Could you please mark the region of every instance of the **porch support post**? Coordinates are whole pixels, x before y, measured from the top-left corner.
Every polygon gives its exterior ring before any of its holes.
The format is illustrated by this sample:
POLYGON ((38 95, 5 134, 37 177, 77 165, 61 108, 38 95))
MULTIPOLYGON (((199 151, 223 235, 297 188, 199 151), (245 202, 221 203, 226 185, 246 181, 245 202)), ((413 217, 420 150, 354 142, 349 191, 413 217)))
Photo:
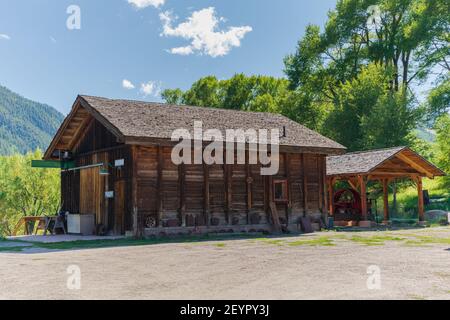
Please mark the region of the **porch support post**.
POLYGON ((329 212, 330 216, 334 216, 334 184, 335 180, 334 178, 330 178, 329 180, 328 178, 328 198, 329 212))
POLYGON ((424 207, 423 188, 422 177, 418 176, 420 177, 417 177, 417 181, 418 197, 418 206, 419 220, 420 222, 424 222, 425 220, 424 211, 424 207))
POLYGON ((358 179, 360 187, 361 199, 362 219, 363 221, 367 221, 368 217, 367 216, 368 212, 367 207, 367 197, 366 180, 364 176, 360 175, 359 177, 358 175, 358 179))
POLYGON ((390 219, 389 212, 388 193, 388 184, 389 180, 387 178, 383 178, 382 180, 383 188, 383 192, 384 210, 384 223, 388 223, 390 219))

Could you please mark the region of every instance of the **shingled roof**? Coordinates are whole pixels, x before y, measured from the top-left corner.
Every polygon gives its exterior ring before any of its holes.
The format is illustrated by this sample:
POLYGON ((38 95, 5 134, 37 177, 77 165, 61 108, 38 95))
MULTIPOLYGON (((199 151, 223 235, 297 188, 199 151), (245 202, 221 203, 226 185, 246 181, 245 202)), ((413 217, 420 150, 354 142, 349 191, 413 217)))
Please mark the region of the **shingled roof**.
POLYGON ((269 113, 248 112, 215 108, 209 108, 179 105, 123 100, 113 100, 104 98, 87 96, 80 97, 116 128, 125 138, 151 138, 170 139, 174 130, 182 128, 192 132, 195 121, 202 121, 204 130, 211 129, 218 129, 225 135, 225 129, 278 129, 282 132, 284 126, 286 129, 286 137, 280 137, 280 145, 336 149, 342 151, 345 147, 283 116, 269 113))
POLYGON ((268 129, 280 129, 280 146, 311 148, 325 154, 341 154, 345 151, 345 147, 283 116, 269 113, 248 112, 215 108, 210 108, 126 100, 117 100, 83 95, 78 97, 70 114, 66 119, 54 139, 46 154, 48 155, 62 143, 57 140, 64 136, 66 130, 73 132, 87 112, 107 127, 121 142, 126 143, 146 142, 152 140, 170 140, 175 129, 188 129, 192 134, 195 121, 203 121, 203 130, 214 129, 220 130, 224 136, 227 129, 268 129), (281 134, 285 131, 286 135, 281 134))
POLYGON ((436 176, 442 176, 446 174, 434 165, 408 147, 398 147, 393 148, 351 153, 338 156, 329 156, 327 159, 327 176, 346 176, 370 174, 376 175, 379 174, 406 175, 416 174, 432 178, 436 176))

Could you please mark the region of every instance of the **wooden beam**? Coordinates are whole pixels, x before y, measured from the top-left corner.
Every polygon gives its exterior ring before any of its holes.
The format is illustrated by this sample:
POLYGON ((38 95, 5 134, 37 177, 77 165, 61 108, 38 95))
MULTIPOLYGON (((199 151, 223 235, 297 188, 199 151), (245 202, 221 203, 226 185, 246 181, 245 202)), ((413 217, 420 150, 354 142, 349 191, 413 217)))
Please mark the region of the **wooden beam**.
POLYGON ((232 220, 233 216, 232 211, 232 183, 233 167, 234 166, 225 164, 226 172, 226 177, 225 181, 226 187, 225 185, 226 193, 226 207, 228 224, 232 225, 232 220))
POLYGON ((323 169, 324 171, 323 164, 323 158, 320 156, 319 155, 317 159, 317 163, 319 178, 319 189, 318 206, 319 210, 323 213, 324 209, 324 201, 323 203, 324 196, 324 192, 323 173, 323 169))
POLYGON ((424 205, 423 190, 423 186, 422 177, 417 177, 417 181, 418 199, 418 205, 419 221, 421 221, 421 222, 425 221, 424 210, 424 205))
POLYGON ((204 212, 205 222, 207 226, 210 226, 210 191, 209 170, 209 166, 205 163, 203 163, 203 170, 204 182, 203 186, 204 206, 204 212))
POLYGON ((280 233, 282 230, 279 218, 279 215, 277 210, 276 203, 272 201, 270 205, 270 207, 271 215, 275 232, 280 233))
POLYGON ((140 229, 138 215, 138 178, 137 174, 138 152, 138 147, 132 145, 131 149, 132 159, 132 177, 131 181, 132 187, 131 185, 132 193, 132 207, 133 227, 133 234, 136 238, 140 237, 140 229))
POLYGON ((388 186, 389 180, 385 178, 383 180, 382 178, 383 192, 383 196, 384 214, 384 221, 386 221, 386 222, 390 220, 389 211, 388 192, 388 186))
POLYGON ((326 156, 323 156, 322 159, 323 172, 322 173, 322 178, 323 198, 323 211, 328 215, 331 213, 327 210, 329 209, 327 193, 327 186, 326 167, 326 156))
POLYGON ((358 190, 358 182, 351 178, 350 178, 346 181, 349 183, 350 187, 354 189, 354 190, 358 190))
POLYGON ((302 171, 303 189, 303 193, 304 213, 305 218, 308 212, 308 185, 306 171, 306 163, 305 154, 302 154, 301 160, 302 166, 302 171))
POLYGON ((185 164, 183 163, 178 166, 178 176, 180 192, 180 199, 179 210, 181 218, 181 225, 186 228, 186 197, 185 193, 186 185, 186 175, 185 164))
POLYGON ((424 168, 420 166, 416 163, 407 157, 400 153, 395 156, 397 157, 408 164, 413 168, 421 173, 425 174, 428 178, 433 178, 434 176, 433 174, 424 168))
POLYGON ((328 196, 329 214, 332 216, 334 216, 334 186, 335 180, 334 178, 330 178, 329 180, 328 178, 328 196))
POLYGON ((286 206, 286 215, 288 224, 289 224, 291 217, 290 215, 292 206, 292 189, 291 185, 292 179, 291 175, 290 160, 291 158, 289 153, 285 153, 284 156, 285 171, 286 175, 287 182, 288 202, 286 206))
POLYGON ((360 187, 361 202, 361 206, 362 212, 361 211, 363 221, 366 221, 368 217, 367 201, 367 197, 366 180, 364 176, 360 175, 359 177, 358 175, 358 180, 360 187))
POLYGON ((162 183, 163 175, 163 164, 164 158, 163 151, 163 147, 159 146, 157 148, 157 190, 156 194, 157 200, 156 199, 157 216, 158 226, 161 227, 163 226, 162 220, 163 216, 163 181, 162 183))
POLYGON ((250 224, 250 212, 252 208, 253 201, 252 196, 252 190, 253 180, 251 172, 251 168, 249 162, 249 153, 250 152, 246 151, 246 162, 245 166, 246 174, 246 208, 247 220, 247 224, 250 224))

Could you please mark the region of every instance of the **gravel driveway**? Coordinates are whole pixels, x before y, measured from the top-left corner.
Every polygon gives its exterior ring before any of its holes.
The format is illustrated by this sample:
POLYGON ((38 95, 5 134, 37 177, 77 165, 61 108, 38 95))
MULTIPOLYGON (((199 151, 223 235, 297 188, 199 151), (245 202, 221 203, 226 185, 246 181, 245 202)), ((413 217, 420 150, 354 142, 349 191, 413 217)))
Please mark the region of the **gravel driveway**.
POLYGON ((205 242, 158 244, 137 246, 58 251, 30 248, 20 252, 0 251, 0 299, 235 299, 450 299, 450 228, 444 228, 379 232, 328 232, 305 236, 258 239, 228 240, 205 242), (68 266, 73 266, 81 272, 80 289, 70 290, 67 285, 68 275, 68 266), (370 283, 374 288, 368 289, 368 278, 370 283))

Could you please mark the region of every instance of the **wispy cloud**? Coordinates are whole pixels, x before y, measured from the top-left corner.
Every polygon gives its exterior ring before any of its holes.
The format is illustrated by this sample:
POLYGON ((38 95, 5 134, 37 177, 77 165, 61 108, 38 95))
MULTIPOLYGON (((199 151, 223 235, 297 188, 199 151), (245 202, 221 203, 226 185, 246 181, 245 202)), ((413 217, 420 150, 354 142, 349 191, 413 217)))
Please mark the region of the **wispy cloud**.
POLYGON ((225 31, 219 29, 219 23, 226 20, 221 17, 217 17, 214 6, 193 12, 191 16, 184 22, 173 28, 173 22, 177 18, 172 16, 171 12, 167 11, 160 14, 160 18, 163 24, 163 31, 161 36, 174 37, 179 37, 190 41, 191 43, 187 46, 173 48, 169 50, 172 54, 189 55, 194 53, 205 54, 214 57, 224 56, 228 54, 233 47, 240 47, 241 41, 247 33, 252 31, 252 27, 248 26, 234 27, 230 27, 225 31))
POLYGON ((130 90, 135 89, 135 85, 130 81, 126 79, 125 78, 122 82, 122 87, 128 90, 130 90))
POLYGON ((156 8, 160 7, 160 6, 164 5, 165 1, 166 0, 128 0, 128 3, 139 9, 142 9, 147 7, 152 6, 156 8))
POLYGON ((153 81, 149 81, 145 83, 143 83, 141 84, 140 91, 145 97, 149 96, 153 96, 156 97, 160 95, 161 91, 161 86, 159 82, 153 81))
POLYGON ((52 36, 49 37, 51 42, 53 43, 57 43, 57 40, 52 36))
POLYGON ((5 34, 0 34, 0 40, 10 40, 11 38, 9 35, 5 34))

